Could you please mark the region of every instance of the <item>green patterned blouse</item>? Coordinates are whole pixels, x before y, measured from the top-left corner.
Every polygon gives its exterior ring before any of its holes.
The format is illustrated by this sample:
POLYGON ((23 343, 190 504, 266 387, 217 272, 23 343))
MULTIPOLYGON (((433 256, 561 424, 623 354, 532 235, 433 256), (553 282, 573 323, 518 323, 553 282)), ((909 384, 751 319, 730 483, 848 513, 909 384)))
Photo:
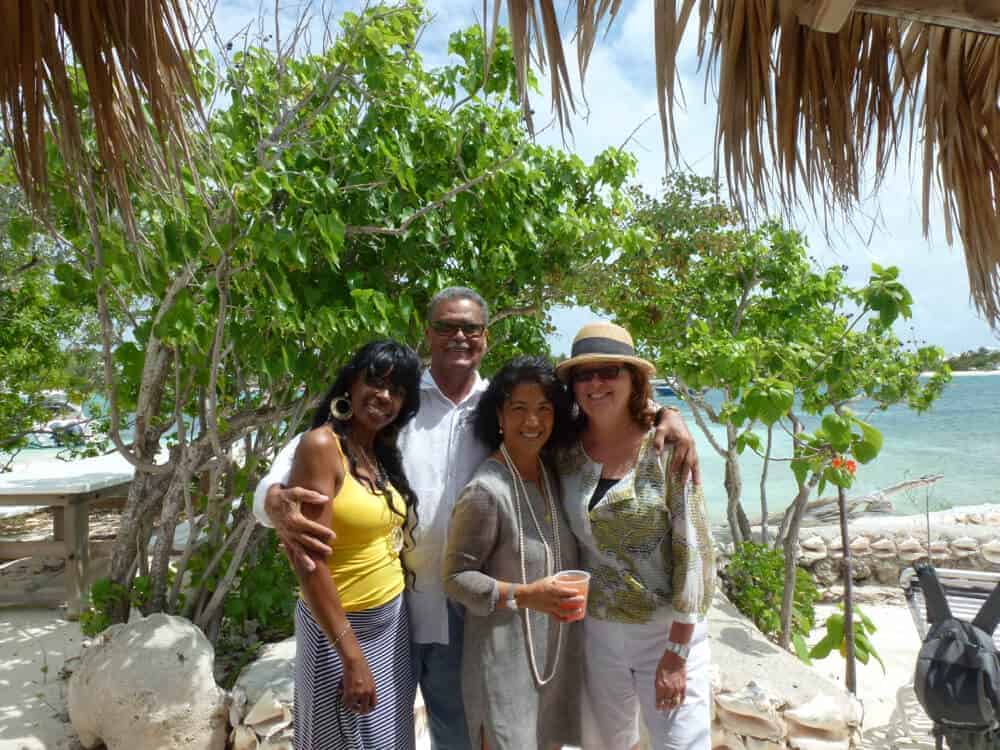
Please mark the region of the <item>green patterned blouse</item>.
POLYGON ((558 464, 568 521, 580 544, 581 564, 592 574, 587 614, 606 620, 628 623, 647 623, 668 615, 681 622, 697 622, 706 615, 714 592, 713 550, 702 487, 668 477, 669 455, 660 458, 652 445, 652 429, 642 442, 634 469, 610 488, 592 511, 587 508, 601 475, 602 466, 590 459, 580 443, 563 453, 558 464))

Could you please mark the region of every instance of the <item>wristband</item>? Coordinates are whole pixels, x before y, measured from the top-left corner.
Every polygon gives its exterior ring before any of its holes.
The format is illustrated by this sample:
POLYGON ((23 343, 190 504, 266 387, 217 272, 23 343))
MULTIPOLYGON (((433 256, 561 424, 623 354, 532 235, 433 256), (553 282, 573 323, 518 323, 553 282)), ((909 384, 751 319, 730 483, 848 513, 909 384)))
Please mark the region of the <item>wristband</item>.
POLYGON ((673 653, 679 657, 683 661, 687 661, 690 651, 690 644, 682 644, 669 640, 668 640, 665 646, 665 650, 673 653))
POLYGON ((519 606, 516 599, 516 592, 517 586, 513 583, 509 585, 508 595, 505 601, 506 607, 511 610, 518 610, 519 606))

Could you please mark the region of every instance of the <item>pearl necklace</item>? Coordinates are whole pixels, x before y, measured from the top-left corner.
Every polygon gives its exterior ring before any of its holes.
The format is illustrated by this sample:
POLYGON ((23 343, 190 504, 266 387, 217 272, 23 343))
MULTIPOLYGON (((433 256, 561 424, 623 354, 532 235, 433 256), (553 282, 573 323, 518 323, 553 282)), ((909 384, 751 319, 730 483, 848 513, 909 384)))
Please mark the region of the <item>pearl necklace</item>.
MULTIPOLYGON (((551 576, 556 572, 555 567, 561 564, 561 550, 558 521, 549 479, 543 462, 539 460, 540 471, 542 480, 539 487, 547 508, 548 515, 552 522, 554 555, 532 506, 522 477, 505 446, 501 443, 500 450, 513 477, 514 499, 522 578, 524 584, 528 583, 525 555, 524 527, 521 508, 522 501, 528 510, 535 529, 542 543, 545 555, 545 576, 551 576)), ((563 631, 563 623, 559 622, 558 626, 556 648, 551 670, 547 676, 542 677, 537 665, 530 621, 529 610, 522 609, 526 633, 529 661, 533 676, 538 687, 544 686, 553 679, 558 668, 563 631)))

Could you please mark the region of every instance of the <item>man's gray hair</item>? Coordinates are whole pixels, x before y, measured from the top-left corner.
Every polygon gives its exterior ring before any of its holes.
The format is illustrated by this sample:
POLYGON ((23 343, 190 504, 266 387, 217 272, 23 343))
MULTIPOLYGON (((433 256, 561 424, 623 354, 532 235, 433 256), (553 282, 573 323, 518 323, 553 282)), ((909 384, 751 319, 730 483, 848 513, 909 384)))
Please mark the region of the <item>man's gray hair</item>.
POLYGON ((439 303, 454 300, 468 300, 477 304, 481 311, 484 325, 489 325, 489 311, 487 303, 480 294, 469 288, 461 286, 452 286, 444 289, 435 294, 429 302, 427 310, 427 321, 431 320, 435 309, 439 303))

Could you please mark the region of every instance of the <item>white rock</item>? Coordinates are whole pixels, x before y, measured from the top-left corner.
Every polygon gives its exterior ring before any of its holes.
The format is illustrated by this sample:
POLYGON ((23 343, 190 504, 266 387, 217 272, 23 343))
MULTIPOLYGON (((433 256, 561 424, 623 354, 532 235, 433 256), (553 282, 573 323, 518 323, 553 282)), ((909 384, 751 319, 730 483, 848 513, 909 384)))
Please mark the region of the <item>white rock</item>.
POLYGON ((296 647, 294 636, 283 641, 262 647, 259 657, 243 669, 235 682, 234 691, 241 690, 247 697, 248 705, 255 705, 266 691, 270 691, 277 702, 283 705, 294 705, 294 676, 296 647))
POLYGON ((256 734, 250 727, 244 726, 236 726, 230 735, 231 750, 257 750, 260 744, 256 734))
POLYGON ((849 738, 841 740, 834 740, 807 736, 795 737, 790 736, 788 740, 788 747, 792 750, 852 750, 851 741, 849 738))
POLYGON ((278 735, 284 729, 292 724, 292 711, 287 707, 282 707, 280 714, 268 720, 251 725, 255 732, 264 739, 269 739, 278 735))
POLYGON ((801 542, 802 547, 805 549, 809 549, 815 551, 826 551, 826 544, 822 537, 817 535, 813 535, 801 542))
POLYGON ((1000 564, 1000 540, 993 539, 982 546, 981 551, 983 558, 992 564, 1000 564))
POLYGON ((885 538, 881 538, 872 544, 872 550, 875 557, 882 559, 896 558, 897 550, 896 544, 891 539, 885 538))
POLYGON ((934 540, 930 545, 930 553, 932 556, 938 558, 950 556, 950 546, 945 540, 934 540))
POLYGON ((959 559, 963 559, 977 554, 979 550, 979 542, 974 538, 967 536, 963 536, 952 541, 951 546, 952 554, 959 559))
POLYGON ((803 564, 810 565, 827 557, 827 548, 823 539, 818 536, 813 536, 800 543, 799 552, 799 559, 803 564))
POLYGON ((284 708, 276 699, 271 689, 267 688, 244 718, 242 723, 252 726, 258 725, 276 718, 283 716, 284 708))
POLYGON ((712 723, 711 732, 711 742, 712 750, 746 750, 746 744, 740 736, 728 730, 717 721, 712 723))
POLYGON ((740 691, 718 693, 715 698, 717 718, 725 730, 741 735, 780 741, 785 734, 785 726, 775 705, 765 691, 752 681, 740 691))
POLYGON ((189 620, 164 614, 155 614, 130 623, 113 626, 97 637, 85 651, 78 668, 69 681, 68 702, 70 720, 84 747, 91 748, 103 741, 109 750, 134 750, 138 748, 170 748, 174 750, 222 750, 226 742, 227 696, 216 684, 213 675, 214 651, 205 636, 189 620))
POLYGON ((245 692, 241 689, 235 689, 230 693, 229 716, 229 722, 231 726, 236 727, 243 723, 242 719, 246 711, 247 699, 245 692))
POLYGON ((926 551, 921 543, 914 538, 910 537, 905 540, 898 545, 898 555, 900 559, 906 562, 912 562, 927 556, 926 551))
POLYGON ((871 544, 868 538, 863 536, 859 536, 850 542, 850 549, 853 555, 868 555, 871 551, 871 544))
POLYGON ((746 750, 784 750, 788 746, 783 742, 780 743, 751 737, 745 738, 745 744, 746 750))
POLYGON ((783 714, 789 725, 789 735, 806 735, 821 736, 827 739, 835 739, 850 738, 851 732, 860 722, 860 710, 855 701, 836 696, 818 694, 810 700, 799 706, 786 709, 783 714))
POLYGON ((291 739, 285 738, 273 738, 267 740, 260 746, 262 750, 295 750, 291 739))
POLYGON ((843 557, 843 544, 840 538, 835 538, 830 541, 827 546, 829 556, 834 559, 839 559, 843 557))

